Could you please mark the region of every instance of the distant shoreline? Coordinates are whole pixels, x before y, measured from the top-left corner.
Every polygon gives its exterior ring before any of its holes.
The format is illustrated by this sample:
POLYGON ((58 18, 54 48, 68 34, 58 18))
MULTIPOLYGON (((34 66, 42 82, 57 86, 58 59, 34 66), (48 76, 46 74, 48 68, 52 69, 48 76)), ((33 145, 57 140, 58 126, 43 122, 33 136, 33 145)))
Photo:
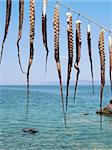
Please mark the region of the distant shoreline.
MULTIPOLYGON (((29 86, 59 86, 59 84, 32 84, 29 86)), ((5 86, 3 87, 8 86, 28 86, 26 85, 13 84, 10 84, 8 85, 0 85, 0 87, 2 87, 5 86)), ((77 86, 91 86, 91 84, 80 84, 77 86)), ((96 84, 93 86, 100 86, 100 84, 96 84)), ((106 84, 105 86, 110 86, 110 84, 106 84)), ((70 84, 70 86, 74 86, 74 84, 70 84)), ((63 84, 63 86, 66 86, 66 84, 63 84)))
MULTIPOLYGON (((59 82, 57 81, 51 82, 47 81, 49 82, 45 82, 33 83, 35 82, 30 83, 30 86, 39 86, 44 85, 42 86, 48 85, 46 86, 50 85, 54 85, 58 86, 59 84, 59 82)), ((17 84, 13 83, 8 83, 6 84, 1 82, 0 86, 26 86, 27 83, 24 82, 24 84, 22 83, 15 83, 17 84)), ((79 80, 78 85, 86 85, 84 86, 88 85, 91 85, 92 83, 92 81, 90 80, 79 80)), ((97 85, 95 86, 100 85, 100 80, 96 80, 95 82, 94 80, 94 85, 97 85)), ((74 86, 75 84, 75 80, 70 82, 70 86, 74 85, 72 86, 74 86)), ((110 85, 110 81, 108 80, 106 80, 105 85, 110 85)), ((66 86, 66 81, 64 81, 62 82, 63 86, 66 86)))

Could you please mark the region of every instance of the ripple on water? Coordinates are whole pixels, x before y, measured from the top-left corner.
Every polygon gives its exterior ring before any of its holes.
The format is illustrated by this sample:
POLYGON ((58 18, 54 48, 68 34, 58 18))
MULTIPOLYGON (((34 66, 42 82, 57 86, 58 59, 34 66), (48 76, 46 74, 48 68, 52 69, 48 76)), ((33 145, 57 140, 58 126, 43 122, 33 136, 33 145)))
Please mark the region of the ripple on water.
MULTIPOLYGON (((90 91, 90 86, 79 86, 75 105, 73 99, 73 95, 74 87, 70 86, 70 92, 68 108, 67 121, 67 128, 65 128, 64 124, 62 111, 60 98, 59 91, 59 86, 31 86, 30 92, 30 96, 29 111, 28 118, 26 119, 25 111, 26 105, 26 88, 23 86, 14 86, 7 87, 0 87, 0 109, 0 150, 60 150, 68 150, 81 149, 85 150, 89 149, 106 150, 112 149, 112 142, 110 137, 112 136, 112 118, 104 116, 102 119, 103 123, 102 131, 100 131, 100 118, 95 112, 99 105, 99 88, 97 85, 95 88, 95 96, 92 95, 90 91), (21 130, 25 128, 36 128, 39 132, 34 135, 23 133, 21 130), (88 113, 88 116, 83 114, 88 113)), ((106 87, 104 93, 104 99, 110 99, 106 93, 109 87, 106 87)), ((66 93, 66 87, 64 87, 64 93, 66 93)), ((104 101, 105 105, 108 101, 104 101)))

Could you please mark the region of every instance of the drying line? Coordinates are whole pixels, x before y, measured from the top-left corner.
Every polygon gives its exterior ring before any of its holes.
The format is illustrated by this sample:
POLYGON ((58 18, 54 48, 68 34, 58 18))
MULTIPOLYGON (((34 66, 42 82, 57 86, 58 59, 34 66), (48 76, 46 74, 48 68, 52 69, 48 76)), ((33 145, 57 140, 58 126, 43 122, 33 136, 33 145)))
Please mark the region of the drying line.
POLYGON ((104 26, 96 22, 92 19, 91 18, 84 15, 78 11, 75 10, 66 4, 64 3, 60 0, 56 0, 56 2, 67 8, 77 14, 79 15, 77 16, 80 16, 92 23, 100 27, 101 28, 102 28, 106 31, 112 34, 112 31, 107 28, 104 26))

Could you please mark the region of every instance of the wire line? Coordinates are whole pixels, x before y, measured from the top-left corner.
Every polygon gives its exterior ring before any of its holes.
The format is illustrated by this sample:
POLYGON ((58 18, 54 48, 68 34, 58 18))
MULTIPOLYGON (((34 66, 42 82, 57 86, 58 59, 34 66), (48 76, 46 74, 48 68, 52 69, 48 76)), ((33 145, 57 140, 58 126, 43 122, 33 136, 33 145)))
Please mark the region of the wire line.
POLYGON ((85 15, 84 15, 78 11, 75 10, 66 4, 64 3, 60 0, 56 0, 56 2, 67 8, 77 14, 79 15, 77 16, 80 16, 92 23, 100 27, 101 28, 102 28, 106 31, 112 34, 112 31, 107 28, 104 26, 96 22, 92 19, 89 17, 85 15))

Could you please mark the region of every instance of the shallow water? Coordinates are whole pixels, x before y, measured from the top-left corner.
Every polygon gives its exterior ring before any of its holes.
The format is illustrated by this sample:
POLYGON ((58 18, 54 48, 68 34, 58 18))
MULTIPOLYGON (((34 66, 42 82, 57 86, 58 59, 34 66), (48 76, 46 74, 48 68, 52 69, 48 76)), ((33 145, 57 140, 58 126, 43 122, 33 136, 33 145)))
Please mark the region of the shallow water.
MULTIPOLYGON (((64 127, 63 115, 61 105, 59 87, 57 86, 31 86, 30 90, 29 113, 27 119, 25 114, 26 110, 26 86, 1 86, 0 89, 0 150, 81 150, 79 149, 88 150, 86 149, 93 150, 107 150, 112 149, 112 117, 103 116, 102 121, 102 132, 100 129, 100 117, 95 112, 99 107, 99 92, 100 90, 98 86, 95 86, 95 93, 93 96, 91 86, 79 86, 77 93, 76 100, 75 104, 73 98, 74 90, 74 86, 71 86, 69 92, 68 114, 67 117, 67 128, 64 127), (34 135, 21 132, 23 128, 35 128, 39 131, 34 135), (86 112, 89 115, 85 115, 86 112)), ((105 86, 103 105, 107 104, 110 98, 110 90, 109 86, 105 86)), ((64 88, 64 96, 65 94, 66 86, 64 88)))

